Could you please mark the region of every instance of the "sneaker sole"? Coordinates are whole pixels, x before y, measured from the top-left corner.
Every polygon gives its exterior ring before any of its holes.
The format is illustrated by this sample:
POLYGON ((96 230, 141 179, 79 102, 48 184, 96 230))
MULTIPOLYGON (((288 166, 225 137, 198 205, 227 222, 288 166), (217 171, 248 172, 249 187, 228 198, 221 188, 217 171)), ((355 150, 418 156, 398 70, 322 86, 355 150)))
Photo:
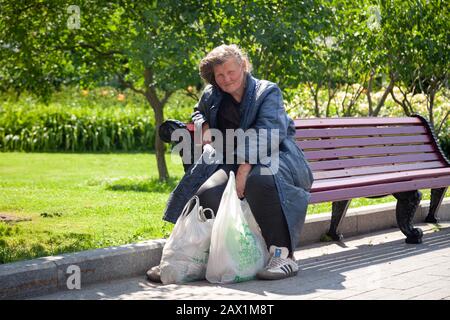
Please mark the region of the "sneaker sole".
POLYGON ((256 278, 260 280, 279 280, 295 276, 297 276, 298 272, 299 271, 295 271, 289 274, 275 273, 264 272, 258 273, 257 272, 256 278))

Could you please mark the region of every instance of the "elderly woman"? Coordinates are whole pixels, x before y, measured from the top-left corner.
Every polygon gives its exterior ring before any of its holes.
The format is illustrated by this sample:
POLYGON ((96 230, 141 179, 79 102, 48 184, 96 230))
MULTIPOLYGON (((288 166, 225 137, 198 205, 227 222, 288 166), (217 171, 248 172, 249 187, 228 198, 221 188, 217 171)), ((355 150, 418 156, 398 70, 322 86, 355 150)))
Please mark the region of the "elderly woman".
MULTIPOLYGON (((293 258, 293 252, 298 240, 298 236, 304 223, 309 197, 309 191, 313 181, 312 173, 302 151, 297 146, 294 139, 295 129, 293 120, 288 117, 283 106, 282 94, 278 86, 271 82, 254 78, 251 74, 251 65, 246 55, 235 45, 222 45, 212 50, 200 63, 200 75, 209 84, 205 89, 200 100, 194 109, 192 117, 196 127, 202 128, 202 139, 204 144, 211 143, 210 128, 218 129, 225 135, 226 129, 265 129, 269 131, 276 129, 279 137, 277 170, 269 169, 268 163, 262 164, 258 156, 256 163, 250 163, 248 154, 249 148, 247 139, 245 149, 248 153, 242 157, 233 153, 234 163, 225 163, 225 151, 223 164, 212 164, 192 166, 186 173, 170 196, 164 215, 165 220, 175 223, 186 203, 195 195, 199 196, 201 206, 217 213, 221 197, 227 183, 230 171, 235 172, 237 193, 240 198, 246 198, 264 237, 271 257, 267 265, 257 273, 257 278, 270 280, 286 278, 297 274, 299 268, 293 258)), ((160 281, 160 269, 157 265, 146 273, 150 281, 160 281)), ((234 142, 225 140, 226 145, 234 142)))

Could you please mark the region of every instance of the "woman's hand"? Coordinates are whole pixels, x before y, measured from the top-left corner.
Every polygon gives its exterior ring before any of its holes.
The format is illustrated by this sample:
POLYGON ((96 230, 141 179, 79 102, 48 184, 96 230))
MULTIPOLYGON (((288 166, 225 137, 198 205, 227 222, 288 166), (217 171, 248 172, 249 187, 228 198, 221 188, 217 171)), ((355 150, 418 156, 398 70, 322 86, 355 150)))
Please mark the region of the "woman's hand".
POLYGON ((202 145, 209 144, 211 144, 212 140, 211 134, 209 128, 209 124, 205 122, 202 126, 202 145))
POLYGON ((247 177, 249 173, 252 168, 252 164, 244 163, 239 166, 236 176, 236 186, 237 194, 240 199, 242 199, 246 196, 244 194, 247 177))

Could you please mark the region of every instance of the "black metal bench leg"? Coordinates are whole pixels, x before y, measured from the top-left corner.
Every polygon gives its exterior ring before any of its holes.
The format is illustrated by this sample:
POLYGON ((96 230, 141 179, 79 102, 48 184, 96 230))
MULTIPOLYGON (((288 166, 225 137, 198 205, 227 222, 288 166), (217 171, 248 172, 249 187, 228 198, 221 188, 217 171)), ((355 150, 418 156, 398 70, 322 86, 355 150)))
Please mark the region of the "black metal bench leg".
POLYGON ((439 219, 435 217, 435 216, 438 211, 440 207, 445 194, 448 188, 449 187, 443 187, 445 188, 431 189, 431 198, 429 211, 427 217, 425 218, 425 222, 430 223, 438 223, 439 219))
POLYGON ((343 235, 338 233, 337 230, 345 215, 350 204, 351 200, 344 200, 342 201, 337 201, 332 203, 332 215, 331 219, 330 228, 327 234, 330 237, 335 241, 340 241, 343 239, 343 235))
POLYGON ((415 244, 422 243, 422 239, 423 233, 421 229, 413 227, 413 219, 416 211, 420 202, 422 195, 419 191, 411 191, 392 194, 397 199, 396 212, 396 217, 398 226, 402 232, 407 237, 405 242, 411 244, 415 244))

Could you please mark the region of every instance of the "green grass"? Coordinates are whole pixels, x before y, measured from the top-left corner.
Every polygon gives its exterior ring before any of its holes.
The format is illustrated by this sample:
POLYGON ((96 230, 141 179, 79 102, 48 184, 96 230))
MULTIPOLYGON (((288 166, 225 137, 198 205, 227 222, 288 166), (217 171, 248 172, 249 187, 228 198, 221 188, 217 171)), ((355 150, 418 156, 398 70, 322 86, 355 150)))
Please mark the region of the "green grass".
POLYGON ((173 164, 168 155, 167 162, 172 178, 168 183, 162 184, 158 183, 155 156, 151 154, 57 154, 35 153, 0 153, 0 214, 6 214, 20 217, 31 218, 31 221, 20 222, 12 226, 0 222, 0 263, 8 262, 67 252, 117 245, 148 239, 165 237, 170 231, 173 225, 163 222, 161 218, 169 194, 183 173, 181 164, 173 164))
MULTIPOLYGON (((171 178, 168 183, 159 184, 154 154, 137 153, 133 154, 78 154, 48 153, 0 153, 0 213, 32 220, 12 224, 0 223, 0 263, 4 263, 57 254, 123 244, 158 238, 167 237, 173 226, 161 219, 169 194, 183 174, 182 164, 171 162, 170 154, 166 156, 171 178)), ((393 196, 379 199, 356 199, 352 201, 351 207, 394 201, 393 196)), ((331 203, 309 205, 308 214, 331 211, 331 203)), ((429 199, 429 191, 424 191, 424 199, 429 199)))

